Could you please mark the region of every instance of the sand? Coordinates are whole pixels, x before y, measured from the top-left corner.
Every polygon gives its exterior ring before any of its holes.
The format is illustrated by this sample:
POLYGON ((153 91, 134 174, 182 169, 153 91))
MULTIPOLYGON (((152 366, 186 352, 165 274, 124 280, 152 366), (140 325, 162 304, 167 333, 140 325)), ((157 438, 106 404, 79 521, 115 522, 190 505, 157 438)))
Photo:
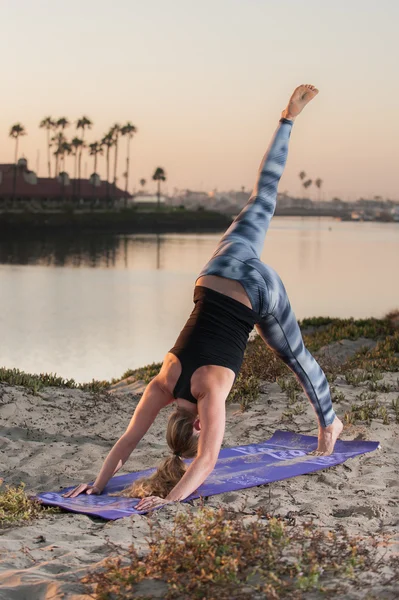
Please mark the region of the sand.
MULTIPOLYGON (((107 452, 124 430, 144 388, 143 383, 127 381, 116 387, 112 394, 96 394, 69 389, 47 388, 36 396, 21 387, 0 386, 0 473, 7 483, 18 484, 25 481, 28 492, 54 491, 95 477, 107 452)), ((261 487, 209 497, 207 505, 211 507, 225 506, 248 515, 260 507, 284 516, 291 512, 299 523, 313 518, 318 525, 331 529, 343 524, 351 534, 391 536, 396 534, 396 543, 388 546, 389 553, 399 550, 399 426, 392 421, 386 426, 378 418, 369 425, 345 426, 342 439, 380 440, 381 449, 330 469, 261 487)), ((112 522, 69 513, 47 515, 29 524, 0 530, 0 600, 88 599, 89 595, 79 581, 88 570, 99 566, 114 550, 114 544, 126 550, 133 541, 138 548, 145 548, 145 538, 149 530, 148 517, 138 515, 112 522)), ((282 417, 289 402, 277 383, 264 383, 260 398, 243 414, 237 405, 229 405, 224 447, 267 440, 277 428, 316 436, 317 430, 313 411, 303 396, 305 412, 288 421, 282 417)), ((171 408, 164 410, 125 466, 125 472, 153 466, 168 452, 164 435, 166 421, 171 408)), ((342 376, 333 385, 346 396, 335 408, 341 417, 366 385, 350 386, 342 376)), ((378 393, 378 400, 388 407, 399 392, 398 373, 386 373, 382 381, 396 386, 396 392, 378 393)), ((167 528, 172 522, 177 511, 192 510, 185 504, 175 504, 160 510, 157 516, 167 528)), ((161 583, 147 582, 145 593, 153 597, 163 597, 165 589, 161 583)), ((380 590, 376 580, 370 590, 381 598, 395 598, 394 585, 380 590)), ((344 597, 361 598, 354 585, 351 594, 344 597)), ((332 350, 335 359, 340 355, 335 344, 332 350)), ((342 346, 347 353, 347 343, 342 346)))

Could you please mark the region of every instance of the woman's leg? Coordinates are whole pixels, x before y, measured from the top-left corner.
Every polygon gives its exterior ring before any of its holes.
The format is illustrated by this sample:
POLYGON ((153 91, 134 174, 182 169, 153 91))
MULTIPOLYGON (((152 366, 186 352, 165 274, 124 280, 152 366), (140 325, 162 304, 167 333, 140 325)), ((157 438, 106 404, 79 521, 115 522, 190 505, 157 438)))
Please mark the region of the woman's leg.
POLYGON ((256 327, 258 332, 266 343, 293 372, 296 376, 315 411, 319 422, 319 443, 318 452, 329 455, 333 450, 336 440, 342 430, 342 423, 336 416, 332 405, 329 384, 323 371, 313 356, 305 347, 300 329, 290 304, 286 290, 280 278, 274 270, 259 261, 258 270, 262 271, 269 293, 270 304, 267 313, 256 327))
POLYGON ((246 296, 253 310, 260 313, 262 304, 260 290, 260 286, 264 285, 262 280, 249 264, 250 260, 259 260, 268 227, 276 206, 277 191, 278 183, 282 175, 288 152, 288 142, 292 127, 293 121, 282 118, 268 150, 265 155, 260 167, 256 184, 250 199, 221 239, 211 259, 204 267, 198 276, 195 284, 210 287, 215 284, 209 276, 215 276, 221 278, 226 284, 219 282, 219 290, 228 295, 228 286, 231 279, 237 281, 243 286, 246 296), (224 284, 227 290, 222 289, 224 284))
MULTIPOLYGON (((213 256, 229 255, 243 261, 253 258, 260 258, 267 230, 276 206, 278 184, 282 175, 286 163, 288 152, 288 144, 294 120, 307 104, 311 100, 317 95, 318 91, 313 85, 301 85, 295 89, 281 118, 277 129, 259 168, 258 175, 253 191, 247 203, 233 222, 221 239, 213 256)), ((200 275, 206 275, 207 265, 200 275)))
POLYGON ((259 168, 258 175, 253 191, 247 203, 233 222, 221 239, 215 254, 229 242, 243 242, 251 247, 254 258, 259 258, 262 251, 266 234, 276 206, 278 184, 284 171, 288 153, 288 145, 293 123, 293 121, 282 118, 267 151, 266 152, 259 168))

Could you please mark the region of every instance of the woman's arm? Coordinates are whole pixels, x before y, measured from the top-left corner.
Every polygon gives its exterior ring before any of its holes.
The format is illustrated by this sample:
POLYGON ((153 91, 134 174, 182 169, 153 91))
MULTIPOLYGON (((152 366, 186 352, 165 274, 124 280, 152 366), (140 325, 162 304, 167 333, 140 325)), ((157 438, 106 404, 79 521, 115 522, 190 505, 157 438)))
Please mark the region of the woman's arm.
POLYGON ((225 404, 226 394, 224 390, 223 392, 217 393, 213 392, 205 395, 198 400, 198 411, 201 425, 201 429, 198 442, 198 451, 197 456, 190 465, 181 479, 164 500, 153 496, 144 498, 134 507, 138 510, 148 510, 169 502, 180 501, 186 498, 196 490, 205 480, 213 470, 217 461, 225 430, 225 404))
MULTIPOLYGON (((150 427, 161 409, 171 402, 173 398, 170 395, 160 383, 156 377, 149 384, 135 410, 129 425, 125 432, 113 447, 105 460, 101 469, 91 489, 95 488, 97 490, 90 493, 101 493, 105 486, 114 474, 122 467, 147 431, 150 427)), ((82 489, 82 485, 64 495, 67 497, 74 497, 90 488, 82 489)))
POLYGON ((220 394, 210 393, 198 400, 198 410, 201 427, 198 443, 198 449, 197 456, 190 465, 183 477, 168 495, 166 499, 169 501, 179 501, 185 499, 199 487, 213 470, 217 461, 224 435, 226 415, 225 402, 226 397, 224 392, 220 394))

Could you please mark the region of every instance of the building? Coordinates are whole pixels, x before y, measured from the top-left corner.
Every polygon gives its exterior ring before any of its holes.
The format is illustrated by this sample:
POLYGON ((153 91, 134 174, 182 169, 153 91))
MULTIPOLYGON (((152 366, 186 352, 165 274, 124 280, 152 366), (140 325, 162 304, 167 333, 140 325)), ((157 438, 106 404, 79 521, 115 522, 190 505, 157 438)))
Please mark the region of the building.
POLYGON ((29 170, 26 159, 20 159, 17 164, 0 164, 0 207, 16 209, 28 204, 41 204, 43 208, 55 208, 61 204, 77 204, 81 206, 95 204, 99 205, 112 202, 125 203, 131 196, 111 183, 102 181, 96 173, 88 179, 70 179, 67 173, 63 172, 56 178, 38 178, 34 172, 29 170))

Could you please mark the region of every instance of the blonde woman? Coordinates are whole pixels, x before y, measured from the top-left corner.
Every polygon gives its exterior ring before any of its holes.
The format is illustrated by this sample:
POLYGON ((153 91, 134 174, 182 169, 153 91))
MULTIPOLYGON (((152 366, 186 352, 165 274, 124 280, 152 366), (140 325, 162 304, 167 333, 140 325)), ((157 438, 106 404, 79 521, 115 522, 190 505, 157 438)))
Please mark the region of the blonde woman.
POLYGON ((249 335, 254 325, 265 342, 292 370, 301 384, 315 411, 319 426, 317 454, 330 455, 343 426, 333 411, 328 383, 320 366, 304 346, 300 330, 281 279, 273 269, 260 261, 265 236, 276 205, 277 189, 287 158, 289 140, 294 120, 319 91, 313 85, 302 85, 295 89, 281 118, 274 136, 261 164, 254 190, 246 205, 221 239, 214 254, 197 279, 194 292, 194 308, 174 347, 167 354, 159 373, 146 388, 126 431, 113 447, 93 485, 82 484, 64 495, 74 497, 81 493, 100 494, 111 477, 121 468, 154 421, 160 410, 175 401, 177 405, 168 422, 166 438, 172 452, 150 478, 137 480, 123 495, 142 498, 135 508, 139 510, 149 510, 164 504, 185 499, 197 489, 214 469, 222 443, 225 427, 225 402, 240 369, 249 335), (182 458, 194 458, 187 470, 182 458))

